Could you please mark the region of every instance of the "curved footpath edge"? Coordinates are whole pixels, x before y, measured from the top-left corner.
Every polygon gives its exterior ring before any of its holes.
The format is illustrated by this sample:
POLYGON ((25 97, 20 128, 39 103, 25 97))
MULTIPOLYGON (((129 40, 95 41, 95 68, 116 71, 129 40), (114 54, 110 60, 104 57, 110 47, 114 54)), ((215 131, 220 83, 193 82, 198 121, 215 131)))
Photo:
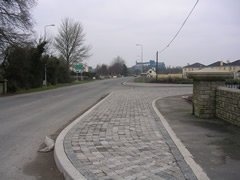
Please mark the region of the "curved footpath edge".
POLYGON ((127 82, 123 82, 122 85, 128 86, 132 86, 145 87, 191 87, 194 85, 190 84, 168 84, 152 83, 141 83, 131 82, 125 81, 127 82))
POLYGON ((200 166, 195 162, 192 155, 188 150, 183 144, 179 138, 177 137, 175 133, 170 126, 164 117, 159 111, 156 106, 156 101, 160 99, 162 99, 162 97, 160 98, 158 98, 153 101, 152 104, 154 110, 158 116, 166 130, 169 134, 171 138, 177 147, 184 158, 184 159, 189 166, 192 170, 193 172, 199 180, 210 180, 210 179, 200 166))
MULTIPOLYGON (((55 143, 54 153, 54 157, 56 164, 58 168, 63 174, 66 180, 86 180, 86 178, 75 168, 66 155, 63 143, 65 137, 71 128, 79 122, 86 116, 95 108, 98 106, 108 98, 113 93, 111 93, 103 99, 87 111, 64 129, 58 136, 55 143)), ((156 106, 156 101, 162 98, 156 98, 152 103, 153 108, 156 113, 161 121, 166 130, 184 158, 184 159, 198 179, 201 180, 209 180, 209 178, 203 170, 194 160, 192 155, 191 154, 176 135, 169 125, 165 118, 163 116, 159 111, 156 106)))
POLYGON ((54 158, 57 166, 60 172, 62 172, 66 180, 86 180, 86 179, 73 165, 68 158, 65 152, 64 145, 63 146, 64 139, 67 134, 71 128, 79 122, 95 108, 98 106, 109 97, 112 93, 109 94, 109 95, 104 98, 78 118, 65 128, 64 129, 58 136, 55 143, 54 154, 54 158))

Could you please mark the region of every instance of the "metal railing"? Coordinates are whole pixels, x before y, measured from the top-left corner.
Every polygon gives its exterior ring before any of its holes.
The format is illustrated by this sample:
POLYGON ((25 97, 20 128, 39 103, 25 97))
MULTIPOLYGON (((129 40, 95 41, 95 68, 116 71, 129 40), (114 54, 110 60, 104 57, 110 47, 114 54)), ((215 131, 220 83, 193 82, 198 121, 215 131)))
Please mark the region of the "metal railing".
POLYGON ((233 83, 235 84, 226 83, 225 86, 225 87, 229 88, 240 89, 240 83, 235 83, 237 84, 233 83))

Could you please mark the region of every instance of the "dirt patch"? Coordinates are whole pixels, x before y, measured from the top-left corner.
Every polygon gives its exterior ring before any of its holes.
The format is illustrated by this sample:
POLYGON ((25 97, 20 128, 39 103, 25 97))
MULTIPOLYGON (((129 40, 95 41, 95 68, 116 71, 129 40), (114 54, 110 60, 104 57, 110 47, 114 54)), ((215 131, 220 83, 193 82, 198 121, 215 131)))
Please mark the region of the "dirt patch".
MULTIPOLYGON (((64 180, 64 177, 62 173, 60 173, 55 163, 54 156, 54 151, 52 151, 48 153, 37 153, 37 155, 35 159, 30 163, 24 166, 23 172, 28 175, 37 177, 36 178, 36 179, 47 180, 64 180)), ((40 146, 42 147, 45 145, 43 144, 40 146)))

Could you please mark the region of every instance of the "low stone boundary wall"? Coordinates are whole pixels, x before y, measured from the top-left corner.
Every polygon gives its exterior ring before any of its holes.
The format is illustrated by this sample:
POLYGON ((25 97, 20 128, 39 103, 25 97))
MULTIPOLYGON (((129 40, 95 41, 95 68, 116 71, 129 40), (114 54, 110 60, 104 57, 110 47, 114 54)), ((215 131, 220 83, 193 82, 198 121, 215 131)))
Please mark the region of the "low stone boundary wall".
POLYGON ((236 89, 229 88, 223 87, 217 87, 216 94, 216 117, 218 117, 218 118, 229 122, 240 127, 240 90, 236 89))
POLYGON ((0 80, 0 95, 6 94, 7 92, 7 80, 0 80))
POLYGON ((4 94, 3 93, 3 85, 4 84, 0 83, 0 95, 4 94))

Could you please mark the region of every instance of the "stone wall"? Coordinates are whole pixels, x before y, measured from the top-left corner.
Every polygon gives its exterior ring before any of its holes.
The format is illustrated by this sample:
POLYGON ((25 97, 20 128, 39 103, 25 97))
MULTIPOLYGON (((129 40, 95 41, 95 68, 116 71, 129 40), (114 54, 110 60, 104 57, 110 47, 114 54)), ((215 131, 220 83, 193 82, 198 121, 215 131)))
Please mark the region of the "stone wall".
POLYGON ((0 83, 0 95, 4 94, 3 93, 3 85, 4 84, 0 83))
POLYGON ((223 87, 217 87, 216 96, 216 117, 229 122, 240 127, 240 90, 223 87))
POLYGON ((0 95, 6 94, 7 92, 7 80, 0 80, 0 95))
POLYGON ((194 81, 193 92, 193 109, 194 113, 197 117, 204 118, 208 118, 215 117, 216 109, 216 105, 215 101, 216 95, 216 88, 219 86, 224 86, 225 82, 223 81, 194 81))

